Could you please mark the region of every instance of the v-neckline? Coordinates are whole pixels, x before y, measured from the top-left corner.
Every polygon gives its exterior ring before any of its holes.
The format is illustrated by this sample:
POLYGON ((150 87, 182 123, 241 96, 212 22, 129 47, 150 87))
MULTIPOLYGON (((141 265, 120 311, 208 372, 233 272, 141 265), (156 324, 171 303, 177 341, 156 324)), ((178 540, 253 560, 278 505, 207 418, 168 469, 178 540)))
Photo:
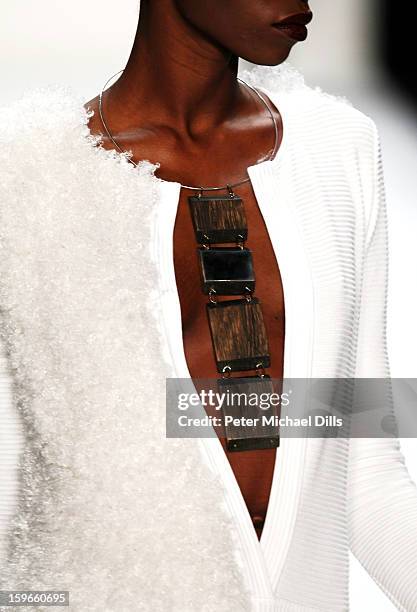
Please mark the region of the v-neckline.
MULTIPOLYGON (((187 381, 186 386, 188 392, 197 393, 186 359, 183 341, 181 310, 174 269, 173 252, 173 236, 177 208, 179 204, 181 185, 170 181, 160 181, 161 196, 156 217, 157 252, 155 257, 160 264, 161 276, 161 296, 169 296, 165 313, 169 310, 169 318, 165 315, 163 325, 169 349, 174 376, 187 381), (167 208, 168 200, 172 206, 169 215, 167 208)), ((223 481, 226 494, 226 502, 232 515, 236 518, 236 526, 242 539, 248 543, 252 551, 251 568, 247 575, 249 581, 253 580, 252 591, 261 592, 262 597, 269 598, 273 596, 272 582, 262 552, 265 531, 269 526, 273 496, 276 489, 276 477, 278 457, 278 448, 274 465, 273 476, 264 526, 259 540, 238 482, 222 445, 214 428, 209 425, 210 437, 200 438, 201 450, 206 460, 223 481)), ((162 307, 164 312, 164 299, 162 299, 162 307)))
MULTIPOLYGON (((264 218, 282 277, 286 312, 286 330, 284 344, 284 388, 291 377, 311 378, 313 336, 314 300, 310 264, 303 240, 291 190, 286 193, 276 175, 281 169, 285 175, 289 170, 287 155, 291 138, 287 112, 283 113, 284 107, 278 96, 264 89, 282 114, 285 134, 277 155, 273 161, 264 161, 249 167, 248 172, 261 213, 264 218), (273 184, 280 195, 278 203, 273 202, 271 191, 273 184)), ((260 540, 257 535, 239 485, 223 447, 213 427, 212 437, 200 439, 206 458, 222 477, 226 493, 226 500, 240 534, 242 545, 247 551, 247 576, 257 597, 272 598, 283 570, 295 525, 306 452, 307 438, 282 438, 276 456, 272 483, 265 522, 260 540)), ((176 377, 192 381, 186 360, 183 342, 181 312, 173 259, 173 233, 180 196, 181 184, 159 179, 160 194, 155 222, 155 255, 161 270, 160 287, 166 337, 176 377)))
MULTIPOLYGON (((273 475, 264 524, 260 538, 259 539, 254 527, 245 501, 238 482, 222 445, 213 427, 211 427, 213 436, 215 449, 213 452, 223 459, 224 468, 228 474, 229 479, 233 482, 233 488, 238 488, 245 513, 252 527, 253 533, 260 547, 262 547, 265 539, 264 533, 267 526, 269 526, 271 512, 270 512, 272 496, 275 489, 274 485, 276 478, 278 455, 278 450, 274 462, 273 475)), ((280 144, 276 151, 272 159, 262 161, 252 165, 247 168, 247 172, 253 186, 253 175, 256 176, 256 172, 270 163, 276 163, 280 158, 284 156, 287 144, 287 138, 285 124, 280 102, 277 99, 277 95, 263 87, 255 85, 258 90, 265 94, 278 110, 281 116, 282 135, 280 144)), ((180 371, 183 375, 177 373, 179 378, 192 379, 187 363, 183 343, 181 341, 181 354, 179 355, 181 362, 181 366, 180 371)), ((178 209, 182 185, 178 182, 157 178, 161 185, 177 191, 176 197, 177 201, 176 209, 178 209)), ((286 362, 285 353, 286 340, 284 337, 284 371, 283 378, 289 378, 289 373, 285 367, 286 362)), ((194 385, 192 385, 195 392, 196 392, 194 385)))

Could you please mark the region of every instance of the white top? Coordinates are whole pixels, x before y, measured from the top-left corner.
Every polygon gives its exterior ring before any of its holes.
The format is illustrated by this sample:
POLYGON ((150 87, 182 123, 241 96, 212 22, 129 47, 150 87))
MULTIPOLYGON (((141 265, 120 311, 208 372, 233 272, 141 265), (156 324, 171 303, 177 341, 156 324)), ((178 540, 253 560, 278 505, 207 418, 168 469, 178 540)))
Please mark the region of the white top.
MULTIPOLYGON (((224 572, 231 588, 237 572, 242 574, 242 589, 248 589, 250 600, 235 598, 234 609, 261 612, 345 612, 349 609, 348 585, 349 547, 400 611, 417 611, 417 490, 406 469, 397 439, 283 439, 278 450, 270 499, 263 535, 259 542, 231 467, 217 438, 202 439, 198 446, 201 459, 222 486, 223 500, 204 508, 207 481, 202 480, 195 499, 204 501, 199 510, 186 499, 176 519, 179 534, 183 515, 195 540, 187 553, 173 563, 173 572, 200 579, 202 592, 187 591, 187 583, 170 595, 158 587, 154 565, 147 580, 155 580, 155 591, 148 591, 142 605, 158 609, 201 611, 209 594, 206 611, 233 610, 220 579, 224 572), (221 573, 216 568, 229 548, 227 537, 219 539, 210 522, 223 504, 237 534, 233 546, 234 567, 228 560, 221 573), (200 552, 218 544, 218 552, 206 554, 200 571, 200 552), (202 514, 208 531, 192 532, 202 514), (214 578, 208 591, 203 591, 206 572, 214 578), (196 543, 201 538, 202 550, 196 543)), ((373 121, 343 102, 292 81, 292 72, 281 82, 274 72, 257 70, 251 81, 267 93, 283 115, 284 137, 276 159, 247 169, 281 270, 286 310, 284 377, 389 377, 386 341, 386 302, 388 263, 386 211, 378 136, 373 121)), ((153 179, 156 194, 150 248, 157 271, 157 294, 160 307, 160 336, 172 376, 190 378, 182 342, 181 316, 172 255, 174 223, 179 200, 180 184, 153 179)), ((126 170, 120 156, 102 151, 93 164, 89 147, 77 161, 77 173, 64 182, 71 190, 71 202, 83 207, 83 241, 91 238, 98 217, 88 216, 89 178, 95 163, 110 182, 121 169, 119 192, 131 198, 134 170, 126 170)), ((15 488, 12 474, 17 445, 16 420, 5 394, 1 403, 2 432, 7 444, 1 447, 2 489, 12 501, 15 488)), ((153 518, 170 521, 165 502, 148 516, 153 528, 139 536, 133 531, 126 542, 139 541, 134 553, 141 559, 141 551, 158 532, 153 518)), ((111 237, 101 226, 95 249, 110 239, 113 245, 124 239, 119 227, 111 237)), ((171 554, 180 543, 172 529, 164 532, 166 554, 171 554)), ((190 459, 191 445, 176 451, 188 471, 198 469, 190 459)), ((164 468, 163 483, 182 482, 179 471, 169 474, 172 453, 164 468)), ((67 123, 62 130, 72 152, 72 138, 82 140, 67 123)), ((62 197, 62 183, 54 188, 51 181, 49 201, 62 197)), ((2 531, 6 528, 11 506, 2 506, 2 531)), ((77 561, 81 571, 93 571, 82 555, 77 561)), ((97 198, 107 206, 107 193, 97 185, 97 198)), ((98 345, 95 355, 98 373, 103 346, 98 345)), ((1 380, 6 391, 11 380, 3 373, 1 380)), ((111 273, 103 268, 100 288, 111 273)), ((172 510, 183 502, 177 497, 172 510)), ((72 586, 81 595, 83 586, 72 586)), ((100 381, 105 391, 108 379, 100 381)), ((142 573, 147 573, 145 557, 142 573)), ((308 392, 302 399, 308 405, 308 392)), ((63 166, 55 171, 59 178, 63 166)))

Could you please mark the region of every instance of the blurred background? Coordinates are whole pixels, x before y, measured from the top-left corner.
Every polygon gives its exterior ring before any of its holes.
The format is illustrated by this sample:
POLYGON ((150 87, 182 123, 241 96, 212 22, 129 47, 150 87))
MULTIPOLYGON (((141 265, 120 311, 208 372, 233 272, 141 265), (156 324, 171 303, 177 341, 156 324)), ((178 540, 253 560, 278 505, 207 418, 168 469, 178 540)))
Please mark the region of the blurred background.
MULTIPOLYGON (((313 0, 310 4, 315 16, 309 28, 309 39, 304 43, 296 46, 289 61, 304 73, 307 83, 332 93, 345 96, 357 107, 375 120, 379 129, 382 143, 388 205, 390 254, 390 285, 388 337, 393 377, 417 377, 417 323, 417 73, 411 61, 413 56, 411 47, 417 15, 417 3, 408 3, 404 9, 390 0, 313 0)), ((139 8, 139 0, 126 0, 122 3, 106 0, 59 2, 55 0, 16 0, 2 4, 0 11, 0 49, 2 80, 0 107, 18 98, 26 89, 51 83, 64 83, 81 92, 86 100, 93 98, 108 78, 123 67, 128 57, 136 28, 139 8)), ((352 591, 351 612, 392 612, 396 609, 380 591, 356 560, 352 557, 351 585, 352 591)), ((402 439, 402 446, 411 475, 417 482, 417 461, 416 440, 402 439)))

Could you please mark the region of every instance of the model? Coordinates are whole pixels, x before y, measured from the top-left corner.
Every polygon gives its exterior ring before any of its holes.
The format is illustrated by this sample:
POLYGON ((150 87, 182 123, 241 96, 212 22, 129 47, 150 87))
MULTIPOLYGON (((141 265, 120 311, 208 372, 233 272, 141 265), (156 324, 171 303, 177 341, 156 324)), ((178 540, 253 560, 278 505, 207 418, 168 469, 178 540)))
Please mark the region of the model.
POLYGON ((128 63, 117 80, 89 101, 61 86, 31 91, 0 114, 0 330, 13 388, 13 406, 21 416, 25 432, 15 509, 2 526, 6 539, 0 571, 0 589, 69 590, 70 609, 79 612, 151 611, 170 612, 346 612, 349 608, 349 548, 399 610, 417 610, 417 492, 396 439, 271 439, 269 445, 254 438, 245 450, 233 450, 224 439, 170 439, 165 436, 165 382, 167 378, 272 377, 390 377, 386 340, 386 304, 388 267, 387 220, 379 140, 374 122, 346 102, 306 86, 301 75, 285 63, 292 47, 306 38, 312 12, 303 0, 210 0, 142 0, 138 29, 128 63), (258 65, 253 71, 238 71, 239 57, 258 65))

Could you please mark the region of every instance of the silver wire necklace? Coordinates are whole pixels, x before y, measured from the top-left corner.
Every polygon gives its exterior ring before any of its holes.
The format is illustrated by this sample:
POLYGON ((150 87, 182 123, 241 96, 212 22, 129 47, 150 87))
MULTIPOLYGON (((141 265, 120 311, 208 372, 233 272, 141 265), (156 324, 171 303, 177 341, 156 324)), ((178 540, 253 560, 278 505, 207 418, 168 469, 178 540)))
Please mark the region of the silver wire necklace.
MULTIPOLYGON (((259 93, 257 89, 253 87, 237 76, 237 80, 246 86, 250 90, 260 99, 270 115, 274 126, 275 141, 274 146, 269 156, 264 161, 270 161, 275 157, 278 147, 279 134, 278 125, 272 109, 266 99, 259 93)), ((109 82, 115 77, 125 70, 123 68, 109 78, 104 85, 99 95, 99 113, 101 121, 107 135, 116 148, 122 153, 126 152, 119 145, 112 135, 107 125, 103 115, 103 106, 102 102, 103 94, 109 82)), ((181 185, 181 188, 200 192, 207 191, 213 191, 228 190, 231 195, 233 192, 233 188, 244 184, 250 181, 249 177, 243 180, 221 187, 210 187, 181 185)), ((138 166, 138 163, 129 158, 128 159, 133 165, 138 166)))

